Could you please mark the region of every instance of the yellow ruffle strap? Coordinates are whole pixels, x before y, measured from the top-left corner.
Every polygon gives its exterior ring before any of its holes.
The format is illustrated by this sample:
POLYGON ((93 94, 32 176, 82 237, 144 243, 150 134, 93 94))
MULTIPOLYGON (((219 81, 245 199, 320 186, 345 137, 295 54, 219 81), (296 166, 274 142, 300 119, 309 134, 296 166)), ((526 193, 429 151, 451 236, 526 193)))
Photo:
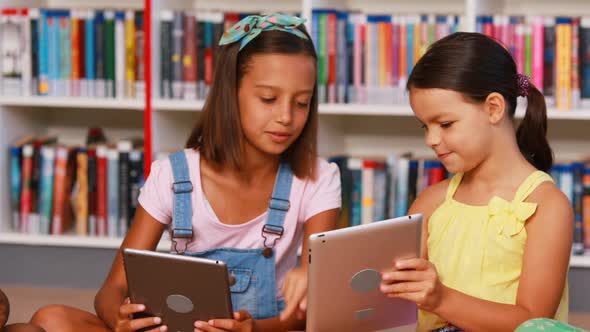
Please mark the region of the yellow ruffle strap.
POLYGON ((525 225, 527 219, 533 215, 536 210, 537 205, 536 203, 522 202, 516 201, 510 202, 498 197, 493 197, 489 203, 488 208, 492 223, 496 223, 498 227, 498 234, 502 234, 510 236, 513 236, 521 232, 525 225))

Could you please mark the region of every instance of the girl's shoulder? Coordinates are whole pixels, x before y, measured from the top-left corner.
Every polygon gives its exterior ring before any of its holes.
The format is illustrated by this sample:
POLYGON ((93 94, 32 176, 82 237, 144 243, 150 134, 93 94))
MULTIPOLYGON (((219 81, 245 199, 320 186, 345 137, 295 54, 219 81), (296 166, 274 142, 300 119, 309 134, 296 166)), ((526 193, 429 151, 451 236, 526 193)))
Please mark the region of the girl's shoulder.
POLYGON ((427 217, 429 216, 445 201, 447 194, 452 178, 449 178, 428 187, 419 194, 416 199, 412 204, 409 211, 410 214, 415 213, 420 213, 427 217))
POLYGON ((554 209, 569 210, 573 209, 571 203, 569 199, 557 185, 553 182, 549 181, 545 181, 537 186, 524 201, 537 204, 538 208, 547 209, 554 209))
MULTIPOLYGON (((171 154, 164 157, 160 157, 156 160, 152 162, 150 170, 150 177, 156 177, 161 180, 168 180, 168 182, 173 181, 174 176, 171 162, 169 158, 171 154)), ((193 149, 186 149, 182 151, 184 151, 189 170, 193 171, 199 167, 199 158, 200 156, 198 151, 193 149)))

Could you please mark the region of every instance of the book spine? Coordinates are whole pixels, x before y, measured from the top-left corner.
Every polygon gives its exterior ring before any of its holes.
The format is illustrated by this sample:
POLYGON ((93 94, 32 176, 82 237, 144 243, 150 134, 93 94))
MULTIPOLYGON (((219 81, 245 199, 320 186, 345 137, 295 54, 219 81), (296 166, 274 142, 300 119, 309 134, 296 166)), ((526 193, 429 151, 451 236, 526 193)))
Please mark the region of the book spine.
POLYGON ((409 178, 409 171, 410 161, 405 158, 400 158, 397 163, 396 180, 396 202, 395 206, 396 210, 395 216, 401 216, 405 215, 408 209, 408 204, 409 178))
POLYGON ((20 227, 20 202, 22 187, 22 157, 22 148, 17 146, 10 147, 10 161, 11 197, 12 219, 12 231, 18 231, 20 227))
POLYGON ((532 22, 528 16, 524 26, 525 50, 525 62, 524 73, 530 77, 532 76, 532 70, 533 48, 532 26, 532 22))
POLYGON ((125 98, 126 90, 126 77, 127 67, 125 25, 125 12, 119 11, 115 12, 114 31, 114 49, 115 53, 114 62, 114 78, 115 82, 114 91, 114 97, 121 99, 125 98))
POLYGON ((107 186, 108 196, 108 200, 107 204, 108 212, 108 233, 109 237, 125 236, 125 233, 119 233, 118 221, 119 217, 119 153, 117 149, 109 149, 107 153, 108 163, 107 169, 108 175, 107 174, 108 182, 107 186))
POLYGON ((83 95, 87 97, 94 97, 96 89, 95 85, 96 77, 95 55, 96 53, 95 47, 96 43, 95 38, 95 20, 94 22, 95 12, 89 9, 86 13, 85 27, 84 50, 85 55, 84 59, 85 63, 85 74, 82 86, 83 95))
POLYGON ((348 40, 347 26, 348 20, 348 14, 345 12, 337 12, 337 34, 336 32, 337 39, 337 74, 336 83, 337 81, 336 94, 337 98, 336 102, 341 103, 346 103, 346 99, 348 82, 348 74, 349 70, 348 59, 349 56, 347 48, 348 40))
POLYGON ((97 157, 95 149, 88 149, 88 216, 88 235, 97 235, 97 157))
POLYGON ((323 13, 318 15, 319 21, 319 43, 318 66, 319 73, 318 74, 318 103, 326 103, 328 100, 327 94, 328 74, 329 69, 328 66, 328 41, 327 14, 323 13))
POLYGON ((59 63, 58 96, 71 96, 71 86, 72 66, 71 55, 72 51, 71 38, 70 11, 64 11, 59 16, 59 63))
POLYGON ((171 60, 172 52, 171 48, 172 46, 172 32, 173 12, 165 10, 160 13, 160 22, 161 26, 160 33, 161 59, 161 70, 160 74, 161 80, 160 97, 164 99, 169 99, 172 97, 171 92, 171 88, 172 58, 171 60))
POLYGON ((584 226, 583 221, 583 201, 584 189, 583 185, 584 169, 584 164, 580 163, 575 163, 572 165, 573 169, 573 195, 574 223, 574 235, 572 247, 573 254, 578 255, 584 254, 584 237, 583 230, 584 226))
POLYGON ((29 232, 30 221, 29 219, 32 207, 32 183, 33 161, 33 146, 30 144, 26 144, 22 150, 22 188, 20 202, 20 214, 21 218, 20 223, 20 232, 25 233, 29 232))
POLYGON ((205 24, 202 20, 202 17, 200 13, 196 13, 197 29, 196 49, 197 51, 196 57, 197 61, 196 73, 197 77, 197 98, 203 101, 206 97, 205 78, 205 24))
POLYGON ((583 182, 583 196, 582 200, 583 220, 583 226, 584 248, 590 248, 590 166, 587 166, 584 171, 583 182))
POLYGON ((126 234, 127 232, 130 221, 129 200, 130 196, 129 161, 129 155, 132 147, 129 141, 121 141, 118 143, 119 157, 119 224, 119 230, 120 234, 126 234))
POLYGON ((555 43, 556 37, 555 24, 555 20, 551 18, 544 18, 544 54, 543 63, 544 67, 543 92, 545 96, 553 97, 555 92, 555 79, 554 75, 556 62, 555 59, 555 43))
POLYGON ((348 163, 348 167, 351 171, 351 182, 352 186, 351 201, 351 216, 350 225, 353 226, 360 225, 362 222, 362 166, 362 160, 355 158, 349 158, 348 163))
POLYGON ((173 20, 172 43, 172 98, 177 99, 182 99, 183 97, 182 93, 183 89, 183 66, 182 62, 183 52, 183 34, 184 36, 183 26, 184 16, 182 12, 175 12, 173 20))
POLYGON ((336 103, 337 98, 336 93, 336 86, 337 64, 337 18, 335 12, 327 13, 327 29, 328 37, 327 35, 328 51, 328 103, 336 103))
POLYGON ((86 150, 82 149, 77 152, 77 184, 76 211, 76 234, 82 236, 88 235, 88 155, 86 150))
POLYGON ((374 178, 376 163, 371 160, 363 160, 362 171, 362 219, 361 223, 364 224, 372 223, 374 220, 374 178))
POLYGON ((65 229, 67 201, 67 197, 66 192, 67 188, 67 172, 68 152, 67 148, 62 147, 58 147, 56 153, 56 159, 54 179, 53 215, 51 225, 51 234, 56 235, 63 234, 65 229))
POLYGON ((135 13, 135 63, 136 67, 135 72, 135 97, 141 100, 145 99, 146 86, 145 83, 145 67, 144 52, 145 46, 144 23, 144 13, 141 11, 135 13))
POLYGON ((102 146, 96 147, 97 167, 97 171, 96 175, 97 183, 97 191, 96 189, 97 197, 97 236, 108 236, 107 221, 107 199, 108 201, 107 192, 107 164, 106 147, 102 146))
POLYGON ((135 14, 132 10, 125 11, 125 32, 124 30, 125 38, 125 83, 124 87, 125 93, 125 98, 135 98, 136 65, 136 47, 135 14))
POLYGON ((532 77, 533 83, 538 89, 542 90, 544 85, 543 79, 544 77, 544 65, 543 61, 544 57, 544 32, 543 17, 539 16, 535 16, 533 20, 533 64, 532 62, 533 69, 533 73, 532 77))
POLYGON ((104 36, 105 80, 105 86, 106 88, 105 97, 112 98, 116 96, 116 55, 115 12, 106 10, 104 14, 105 21, 104 24, 104 36))
POLYGON ((79 11, 72 11, 71 14, 71 95, 75 97, 81 96, 81 89, 80 84, 81 74, 82 68, 80 67, 81 49, 83 46, 81 43, 82 38, 80 34, 81 34, 81 16, 79 11))
POLYGON ((30 81, 27 83, 26 90, 31 92, 29 93, 34 96, 39 95, 39 51, 38 47, 39 27, 40 16, 39 9, 35 9, 31 8, 28 11, 29 28, 28 26, 29 41, 28 48, 29 52, 28 56, 30 69, 30 81))
POLYGON ((95 12, 94 27, 94 57, 95 73, 96 77, 94 87, 94 96, 105 99, 107 90, 106 81, 106 47, 105 43, 106 39, 105 27, 105 12, 101 11, 95 12))
POLYGON ((59 33, 58 24, 59 24, 57 15, 53 12, 49 12, 47 21, 48 25, 48 54, 49 52, 48 61, 48 66, 49 74, 48 72, 50 86, 49 89, 49 94, 52 96, 59 96, 59 76, 60 72, 59 65, 60 65, 59 60, 60 55, 59 48, 59 33))
POLYGON ((579 36, 580 22, 580 18, 574 18, 572 20, 571 57, 571 108, 576 109, 580 107, 581 102, 580 79, 580 40, 579 36))
POLYGON ((54 147, 44 146, 41 151, 42 157, 42 167, 41 165, 42 173, 39 193, 39 203, 40 225, 39 233, 47 235, 50 234, 50 229, 52 214, 52 208, 54 184, 55 149, 54 147))
POLYGON ((50 87, 49 78, 49 36, 48 13, 44 10, 40 10, 40 17, 38 35, 38 48, 39 80, 38 87, 39 95, 46 96, 49 94, 49 85, 50 87))
POLYGON ((182 81, 183 88, 182 94, 185 100, 197 100, 197 24, 195 16, 189 13, 184 16, 184 23, 183 46, 184 53, 182 57, 183 78, 182 81))
POLYGON ((141 188, 143 184, 143 156, 142 151, 134 150, 129 153, 129 187, 130 185, 129 194, 129 212, 128 227, 130 227, 136 211, 138 204, 138 199, 141 188))
POLYGON ((581 98, 590 98, 590 17, 585 17, 581 19, 580 30, 580 48, 581 82, 581 98))

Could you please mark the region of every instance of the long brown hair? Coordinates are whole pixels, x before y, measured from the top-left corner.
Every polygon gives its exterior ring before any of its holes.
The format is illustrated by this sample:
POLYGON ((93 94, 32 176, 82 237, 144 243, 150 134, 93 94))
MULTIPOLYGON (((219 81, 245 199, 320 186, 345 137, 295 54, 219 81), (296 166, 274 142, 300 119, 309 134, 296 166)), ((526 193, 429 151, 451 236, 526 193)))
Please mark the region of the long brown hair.
MULTIPOLYGON (((491 92, 501 93, 507 104, 509 116, 513 119, 516 108, 519 90, 516 65, 511 55, 506 49, 493 39, 482 34, 459 32, 450 35, 434 43, 417 63, 410 76, 407 85, 407 89, 416 88, 435 88, 452 90, 461 93, 471 101, 483 103, 491 92)), ((553 154, 546 137, 547 129, 547 113, 544 95, 529 81, 526 113, 516 132, 517 142, 521 153, 539 170, 547 171, 551 168, 553 161, 553 154)))
MULTIPOLYGON (((229 165, 239 169, 242 156, 241 146, 243 135, 240 119, 238 103, 238 91, 241 80, 247 71, 250 62, 253 56, 260 54, 301 54, 311 56, 317 64, 317 57, 313 43, 304 26, 297 27, 308 36, 308 41, 287 32, 273 30, 263 32, 251 41, 241 51, 239 42, 218 47, 219 53, 215 68, 214 79, 200 117, 192 131, 186 144, 187 148, 198 149, 202 157, 218 165, 229 165)), ((282 155, 283 160, 289 162, 295 175, 300 178, 315 176, 317 149, 318 105, 316 81, 314 85, 313 93, 310 103, 310 109, 307 121, 299 137, 282 155)))

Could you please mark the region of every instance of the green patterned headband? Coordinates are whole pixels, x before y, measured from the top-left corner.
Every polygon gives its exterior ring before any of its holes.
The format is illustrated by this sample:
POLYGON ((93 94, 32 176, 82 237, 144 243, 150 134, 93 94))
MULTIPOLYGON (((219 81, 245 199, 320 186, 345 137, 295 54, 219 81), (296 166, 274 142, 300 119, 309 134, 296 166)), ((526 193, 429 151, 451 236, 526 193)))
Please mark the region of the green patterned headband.
POLYGON ((241 40, 240 50, 263 31, 277 30, 287 32, 306 40, 309 38, 301 31, 297 27, 306 22, 306 20, 298 17, 276 13, 271 15, 263 16, 251 15, 246 17, 224 32, 222 37, 219 42, 219 45, 224 45, 233 43, 241 40))

